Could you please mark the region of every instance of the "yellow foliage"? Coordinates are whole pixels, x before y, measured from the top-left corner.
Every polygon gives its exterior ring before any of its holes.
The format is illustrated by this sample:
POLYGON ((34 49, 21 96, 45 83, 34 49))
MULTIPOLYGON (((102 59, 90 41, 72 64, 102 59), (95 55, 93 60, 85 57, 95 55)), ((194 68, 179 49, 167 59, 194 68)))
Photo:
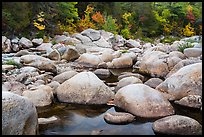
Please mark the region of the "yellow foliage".
POLYGON ((34 23, 33 23, 35 27, 36 27, 40 30, 44 30, 45 29, 45 25, 42 25, 38 23, 34 20, 34 23))
POLYGON ((124 13, 122 16, 122 18, 123 18, 125 23, 128 24, 129 24, 129 19, 127 18, 131 17, 132 14, 129 12, 128 13, 124 13))
POLYGON ((187 24, 189 25, 184 26, 186 27, 182 29, 182 34, 185 36, 191 36, 195 35, 195 33, 194 28, 192 28, 190 23, 187 24))

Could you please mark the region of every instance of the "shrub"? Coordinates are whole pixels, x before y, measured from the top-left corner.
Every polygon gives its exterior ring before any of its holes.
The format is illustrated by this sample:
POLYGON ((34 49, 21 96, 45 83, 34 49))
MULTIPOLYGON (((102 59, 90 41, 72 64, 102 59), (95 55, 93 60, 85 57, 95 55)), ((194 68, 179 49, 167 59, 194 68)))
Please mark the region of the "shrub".
POLYGON ((18 68, 20 68, 22 65, 19 63, 18 63, 12 59, 9 60, 8 59, 5 63, 4 61, 4 64, 9 65, 13 65, 17 67, 18 68))
POLYGON ((183 44, 178 46, 178 51, 182 52, 183 54, 184 49, 188 48, 192 48, 194 46, 192 44, 187 42, 188 43, 183 44))
POLYGON ((117 20, 113 18, 111 17, 113 16, 107 16, 105 20, 105 22, 102 26, 102 30, 103 29, 106 31, 111 32, 115 34, 117 34, 117 31, 119 28, 116 22, 117 20))

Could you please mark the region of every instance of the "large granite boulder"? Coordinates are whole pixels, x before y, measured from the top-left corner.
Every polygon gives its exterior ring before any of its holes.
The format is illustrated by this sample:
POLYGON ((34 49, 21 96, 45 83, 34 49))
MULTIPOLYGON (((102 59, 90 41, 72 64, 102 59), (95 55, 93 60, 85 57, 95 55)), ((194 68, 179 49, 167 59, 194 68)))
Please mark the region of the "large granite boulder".
POLYGON ((162 134, 173 135, 202 135, 202 125, 198 122, 195 120, 191 118, 186 116, 176 115, 171 115, 173 116, 168 116, 157 120, 154 122, 153 123, 153 128, 154 132, 162 134))
POLYGON ((2 135, 36 135, 38 132, 38 118, 36 109, 33 103, 26 98, 10 92, 4 91, 2 93, 2 135))
POLYGON ((145 73, 149 74, 154 77, 165 77, 169 72, 168 66, 167 63, 168 54, 165 53, 160 51, 146 51, 141 59, 140 63, 138 64, 139 70, 140 71, 143 73, 145 73))
POLYGON ((156 89, 162 92, 168 93, 168 94, 172 95, 171 100, 175 100, 180 99, 188 95, 202 95, 202 63, 193 63, 195 64, 188 65, 184 67, 183 67, 169 77, 163 82, 156 87, 156 89))
POLYGON ((135 115, 135 116, 147 118, 155 118, 162 117, 174 114, 174 110, 169 101, 164 98, 160 92, 146 85, 142 84, 130 84, 118 90, 119 91, 115 94, 114 103, 116 106, 121 108, 128 112, 129 112, 135 115))
POLYGON ((26 97, 32 102, 33 102, 35 106, 40 107, 42 107, 47 106, 51 104, 53 99, 53 89, 49 86, 45 85, 41 85, 39 86, 32 90, 32 89, 29 90, 25 90, 22 95, 26 97))
POLYGON ((63 83, 56 89, 57 95, 58 100, 61 102, 73 103, 84 104, 105 104, 110 100, 113 98, 114 94, 109 87, 104 84, 94 73, 90 72, 82 72, 77 74, 71 78, 67 80, 63 83))

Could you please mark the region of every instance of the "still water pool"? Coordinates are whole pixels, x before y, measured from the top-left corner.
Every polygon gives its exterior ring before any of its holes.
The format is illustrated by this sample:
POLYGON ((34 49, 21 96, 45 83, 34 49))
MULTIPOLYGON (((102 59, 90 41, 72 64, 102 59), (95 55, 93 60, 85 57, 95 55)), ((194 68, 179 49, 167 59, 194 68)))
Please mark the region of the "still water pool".
MULTIPOLYGON (((103 117, 106 112, 108 112, 123 111, 116 107, 112 107, 104 105, 81 105, 73 104, 57 103, 49 107, 41 109, 42 110, 38 109, 38 117, 46 117, 57 116, 60 120, 56 122, 55 123, 43 125, 39 125, 39 134, 42 135, 91 135, 95 134, 106 135, 155 135, 154 131, 152 129, 152 123, 157 119, 145 119, 137 118, 132 123, 120 125, 109 124, 105 121, 103 117)), ((202 124, 202 113, 198 110, 190 110, 187 108, 183 108, 183 106, 181 110, 180 106, 173 105, 177 114, 184 115, 191 117, 197 120, 202 124)))

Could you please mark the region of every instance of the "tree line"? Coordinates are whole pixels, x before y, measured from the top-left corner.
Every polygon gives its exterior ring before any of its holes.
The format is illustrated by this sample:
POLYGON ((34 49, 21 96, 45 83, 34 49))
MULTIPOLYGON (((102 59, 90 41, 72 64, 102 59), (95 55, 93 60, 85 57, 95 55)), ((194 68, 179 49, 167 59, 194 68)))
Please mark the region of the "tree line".
POLYGON ((185 36, 202 35, 202 2, 2 2, 2 35, 6 35, 8 37, 20 36, 33 37, 52 37, 57 34, 63 34, 63 32, 67 32, 70 34, 80 32, 88 28, 101 29, 117 34, 122 35, 125 39, 144 37, 154 37, 162 35, 169 36, 169 35, 178 36, 185 36))

